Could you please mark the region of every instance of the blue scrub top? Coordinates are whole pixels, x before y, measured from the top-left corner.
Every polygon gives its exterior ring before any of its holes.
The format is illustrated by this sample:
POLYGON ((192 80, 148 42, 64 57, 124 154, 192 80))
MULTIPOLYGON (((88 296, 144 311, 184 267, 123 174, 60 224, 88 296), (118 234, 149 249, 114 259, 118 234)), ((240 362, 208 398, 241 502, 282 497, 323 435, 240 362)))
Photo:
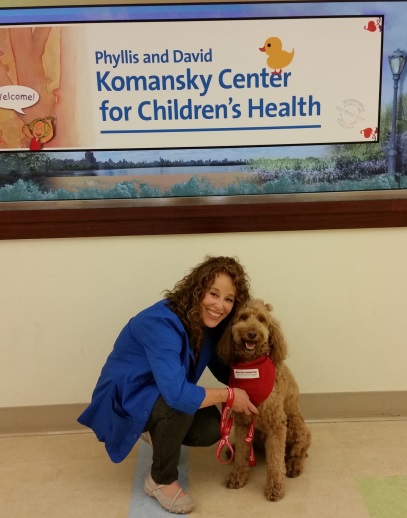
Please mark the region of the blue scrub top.
POLYGON ((205 396, 205 388, 196 385, 205 368, 209 367, 220 382, 227 383, 230 369, 219 363, 215 354, 216 346, 225 326, 225 322, 212 329, 206 328, 205 336, 197 365, 185 330, 180 320, 170 308, 167 300, 162 300, 133 317, 123 329, 116 341, 113 350, 107 359, 93 393, 91 403, 78 419, 80 423, 91 428, 104 444, 112 462, 121 462, 130 452, 145 427, 157 398, 161 395, 170 407, 184 413, 193 414, 198 410, 205 396))

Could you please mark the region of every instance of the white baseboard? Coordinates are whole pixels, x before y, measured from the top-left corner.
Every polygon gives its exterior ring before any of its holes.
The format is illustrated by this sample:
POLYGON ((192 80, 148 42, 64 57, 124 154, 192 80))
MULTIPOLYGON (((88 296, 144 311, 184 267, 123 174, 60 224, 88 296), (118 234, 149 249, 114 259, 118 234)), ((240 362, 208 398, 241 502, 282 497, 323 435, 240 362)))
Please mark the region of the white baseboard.
POLYGON ((390 392, 364 392, 330 393, 304 394, 300 394, 300 405, 306 420, 332 420, 339 419, 346 420, 376 418, 407 418, 407 391, 392 391, 390 392))
MULTIPOLYGON (((302 394, 300 398, 300 405, 306 420, 311 421, 317 421, 398 418, 407 418, 407 391, 398 391, 396 392, 369 392, 302 394)), ((88 404, 82 404, 71 404, 17 407, 6 407, 0 408, 0 435, 15 435, 82 432, 89 430, 75 421, 88 404)))

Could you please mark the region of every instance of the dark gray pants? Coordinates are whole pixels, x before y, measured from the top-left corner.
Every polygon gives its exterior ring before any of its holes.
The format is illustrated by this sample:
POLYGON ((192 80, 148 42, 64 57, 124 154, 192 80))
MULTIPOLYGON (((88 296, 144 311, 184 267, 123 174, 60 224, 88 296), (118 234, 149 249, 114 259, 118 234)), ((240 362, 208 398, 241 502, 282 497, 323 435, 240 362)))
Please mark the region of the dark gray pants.
POLYGON ((153 442, 153 459, 151 475, 156 484, 169 484, 178 479, 178 466, 181 450, 181 445, 192 446, 210 446, 220 440, 220 412, 216 406, 207 407, 199 410, 193 415, 186 414, 170 408, 160 396, 154 406, 144 431, 149 431, 153 442))

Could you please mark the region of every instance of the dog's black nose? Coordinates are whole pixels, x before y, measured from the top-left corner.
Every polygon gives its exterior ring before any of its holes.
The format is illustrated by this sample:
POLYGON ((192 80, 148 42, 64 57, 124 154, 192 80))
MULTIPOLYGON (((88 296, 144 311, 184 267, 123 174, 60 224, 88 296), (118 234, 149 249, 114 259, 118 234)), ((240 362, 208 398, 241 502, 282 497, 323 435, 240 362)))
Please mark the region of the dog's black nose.
POLYGON ((248 333, 248 338, 252 340, 256 338, 257 334, 255 331, 251 331, 249 332, 248 333))

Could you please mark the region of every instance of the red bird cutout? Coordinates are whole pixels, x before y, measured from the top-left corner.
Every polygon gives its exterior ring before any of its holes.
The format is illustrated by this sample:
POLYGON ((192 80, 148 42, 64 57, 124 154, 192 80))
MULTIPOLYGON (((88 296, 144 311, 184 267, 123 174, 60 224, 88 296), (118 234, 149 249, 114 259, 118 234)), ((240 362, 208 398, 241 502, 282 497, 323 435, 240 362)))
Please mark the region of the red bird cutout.
POLYGON ((374 33, 377 29, 375 22, 371 21, 369 21, 368 25, 363 28, 366 28, 364 29, 374 33))
POLYGON ((376 136, 378 132, 378 128, 376 127, 375 129, 371 128, 366 128, 360 131, 361 135, 362 133, 365 138, 372 138, 372 140, 376 140, 376 136))
POLYGON ((364 26, 364 29, 370 32, 374 32, 378 29, 380 33, 382 29, 381 20, 379 17, 376 22, 372 21, 369 21, 367 26, 364 26))

